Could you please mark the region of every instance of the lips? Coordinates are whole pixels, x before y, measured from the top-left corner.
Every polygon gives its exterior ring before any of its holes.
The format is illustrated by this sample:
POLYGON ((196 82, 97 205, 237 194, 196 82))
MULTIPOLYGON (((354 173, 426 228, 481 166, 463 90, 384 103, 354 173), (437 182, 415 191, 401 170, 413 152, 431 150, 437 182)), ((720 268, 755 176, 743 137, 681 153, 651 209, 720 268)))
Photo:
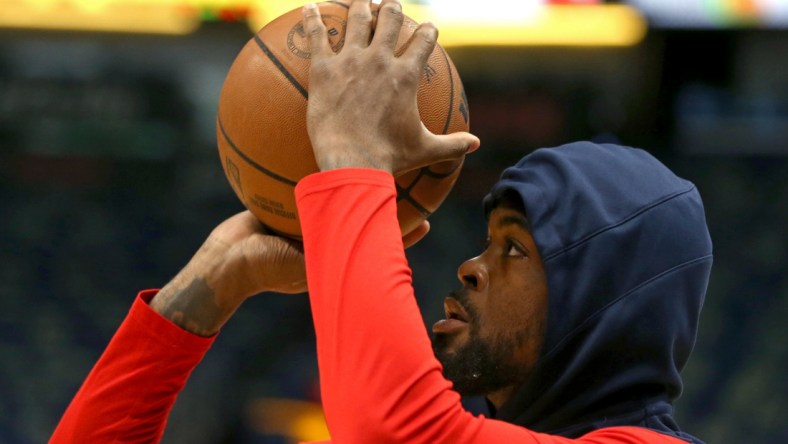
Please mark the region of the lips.
POLYGON ((460 303, 455 298, 451 297, 447 297, 444 301, 444 307, 446 319, 455 319, 466 323, 470 321, 470 317, 460 303))
POLYGON ((444 301, 444 306, 446 318, 435 323, 432 328, 433 333, 440 334, 448 334, 457 333, 467 327, 470 319, 470 317, 460 303, 455 299, 451 297, 447 297, 444 301))

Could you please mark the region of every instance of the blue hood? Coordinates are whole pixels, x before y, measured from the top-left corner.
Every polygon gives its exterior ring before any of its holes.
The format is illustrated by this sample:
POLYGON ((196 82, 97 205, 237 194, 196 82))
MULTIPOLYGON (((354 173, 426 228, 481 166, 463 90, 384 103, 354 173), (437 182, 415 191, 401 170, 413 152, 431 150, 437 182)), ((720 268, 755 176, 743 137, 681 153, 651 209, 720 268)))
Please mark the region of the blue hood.
POLYGON ((712 246, 700 197, 693 183, 680 178, 644 150, 581 142, 558 147, 536 150, 505 172, 485 200, 485 212, 489 215, 494 196, 513 191, 522 197, 533 235, 547 272, 549 293, 548 319, 541 357, 529 381, 494 416, 539 431, 575 438, 597 428, 625 425, 646 427, 693 442, 701 442, 680 430, 672 417, 672 402, 683 390, 680 374, 695 342, 698 319, 708 282, 712 259, 712 246))

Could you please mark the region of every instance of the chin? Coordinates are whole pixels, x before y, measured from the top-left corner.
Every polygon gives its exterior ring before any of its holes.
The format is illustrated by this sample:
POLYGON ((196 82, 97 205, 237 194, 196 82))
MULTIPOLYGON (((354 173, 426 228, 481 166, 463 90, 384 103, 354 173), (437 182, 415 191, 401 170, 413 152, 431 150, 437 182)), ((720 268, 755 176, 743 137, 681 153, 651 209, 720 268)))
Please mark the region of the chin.
POLYGON ((458 335, 435 334, 432 339, 432 344, 433 352, 440 361, 442 357, 454 357, 462 347, 466 341, 458 335))

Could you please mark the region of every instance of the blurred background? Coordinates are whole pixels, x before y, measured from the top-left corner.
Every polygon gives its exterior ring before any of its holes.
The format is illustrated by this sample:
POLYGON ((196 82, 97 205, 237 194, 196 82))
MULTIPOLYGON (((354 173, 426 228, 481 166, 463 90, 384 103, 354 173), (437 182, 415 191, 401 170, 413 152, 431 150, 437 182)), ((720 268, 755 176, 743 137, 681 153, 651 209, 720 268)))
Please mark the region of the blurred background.
MULTIPOLYGON (((457 285, 455 269, 465 259, 479 253, 485 230, 479 202, 501 170, 533 149, 583 139, 644 147, 683 176, 697 183, 704 200, 715 249, 715 262, 696 349, 685 371, 685 390, 675 409, 682 427, 711 443, 788 443, 788 279, 785 272, 788 256, 788 0, 640 0, 614 2, 589 0, 435 1, 405 2, 405 13, 418 20, 431 19, 441 28, 441 40, 462 75, 470 106, 472 130, 483 139, 483 147, 467 160, 458 185, 432 220, 432 234, 408 252, 426 325, 441 317, 443 296, 457 285)), ((45 443, 69 402, 141 289, 161 287, 184 265, 215 224, 242 209, 225 178, 216 153, 215 116, 220 88, 233 58, 257 28, 302 2, 250 0, 0 0, 0 443, 45 443)), ((263 295, 250 301, 226 327, 176 403, 163 441, 170 443, 288 443, 325 434, 320 410, 313 334, 306 296, 263 295)))

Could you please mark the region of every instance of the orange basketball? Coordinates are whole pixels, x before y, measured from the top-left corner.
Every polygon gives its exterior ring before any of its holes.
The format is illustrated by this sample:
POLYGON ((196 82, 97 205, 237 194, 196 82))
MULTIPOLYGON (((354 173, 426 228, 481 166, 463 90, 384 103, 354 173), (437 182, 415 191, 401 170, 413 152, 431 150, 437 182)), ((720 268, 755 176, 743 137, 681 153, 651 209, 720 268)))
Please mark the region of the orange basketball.
MULTIPOLYGON (((303 25, 301 8, 282 15, 265 26, 243 47, 229 70, 220 95, 217 123, 218 148, 225 174, 239 199, 260 221, 274 232, 295 239, 301 239, 301 231, 295 202, 294 187, 301 178, 318 171, 306 127, 306 113, 310 55, 303 25)), ((442 47, 436 46, 428 61, 418 92, 418 102, 421 119, 429 130, 438 135, 469 129, 468 107, 460 78, 452 62, 442 47)), ((398 217, 403 235, 410 232, 439 207, 453 186, 459 174, 462 161, 439 163, 403 174, 396 178, 398 194, 398 217)), ((319 4, 322 18, 327 27, 331 44, 335 51, 342 49, 349 5, 335 1, 319 4)), ((403 50, 417 26, 414 21, 406 17, 396 51, 403 50)))

